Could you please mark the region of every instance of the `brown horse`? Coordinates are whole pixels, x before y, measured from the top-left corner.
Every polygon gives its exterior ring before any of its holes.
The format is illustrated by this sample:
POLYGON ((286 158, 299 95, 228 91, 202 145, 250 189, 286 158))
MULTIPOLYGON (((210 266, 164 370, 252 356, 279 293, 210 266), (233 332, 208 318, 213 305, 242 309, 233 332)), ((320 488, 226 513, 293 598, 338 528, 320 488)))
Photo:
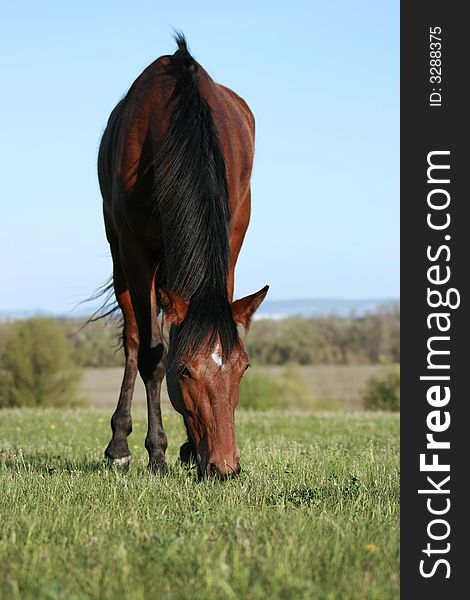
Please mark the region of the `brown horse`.
POLYGON ((238 402, 239 384, 249 362, 237 328, 238 323, 248 328, 253 315, 267 293, 268 286, 254 294, 233 302, 234 270, 249 221, 250 211, 250 184, 254 147, 254 118, 246 103, 231 90, 214 82, 189 53, 183 35, 177 34, 178 49, 174 55, 161 57, 144 70, 112 112, 101 142, 98 160, 98 173, 104 204, 105 229, 112 253, 114 291, 124 318, 123 336, 126 364, 119 400, 111 421, 113 436, 105 452, 109 464, 127 465, 132 457, 126 440, 132 429, 131 404, 136 374, 140 373, 146 388, 148 415, 148 430, 145 442, 151 468, 165 468, 166 435, 163 428, 160 405, 161 382, 166 373, 168 390, 173 407, 183 416, 188 438, 179 451, 184 463, 197 462, 199 476, 212 475, 223 479, 241 471, 235 437, 234 413, 238 402), (165 344, 158 315, 162 308, 170 342, 165 344))

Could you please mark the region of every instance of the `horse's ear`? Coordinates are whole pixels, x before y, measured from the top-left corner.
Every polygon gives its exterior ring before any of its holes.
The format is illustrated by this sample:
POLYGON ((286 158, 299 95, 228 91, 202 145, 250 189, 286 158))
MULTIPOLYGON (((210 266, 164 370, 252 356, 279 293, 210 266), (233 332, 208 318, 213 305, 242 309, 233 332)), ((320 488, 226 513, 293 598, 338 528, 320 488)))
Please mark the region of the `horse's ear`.
POLYGON ((231 306, 232 313, 235 323, 240 324, 248 331, 253 315, 264 299, 268 291, 269 287, 267 284, 264 288, 253 294, 240 299, 233 302, 231 306))
POLYGON ((160 304, 164 313, 164 317, 166 326, 169 327, 173 324, 179 326, 186 317, 188 309, 189 303, 176 293, 160 289, 159 292, 159 296, 160 304))

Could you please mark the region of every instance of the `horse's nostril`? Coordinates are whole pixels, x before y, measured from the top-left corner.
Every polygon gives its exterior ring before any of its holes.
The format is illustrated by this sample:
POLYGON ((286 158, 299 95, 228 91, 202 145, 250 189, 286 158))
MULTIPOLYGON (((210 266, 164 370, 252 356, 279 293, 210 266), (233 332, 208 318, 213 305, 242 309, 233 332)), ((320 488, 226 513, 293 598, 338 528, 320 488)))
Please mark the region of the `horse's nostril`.
POLYGON ((210 463, 209 468, 209 474, 212 476, 217 476, 218 474, 218 470, 215 464, 216 463, 210 463))

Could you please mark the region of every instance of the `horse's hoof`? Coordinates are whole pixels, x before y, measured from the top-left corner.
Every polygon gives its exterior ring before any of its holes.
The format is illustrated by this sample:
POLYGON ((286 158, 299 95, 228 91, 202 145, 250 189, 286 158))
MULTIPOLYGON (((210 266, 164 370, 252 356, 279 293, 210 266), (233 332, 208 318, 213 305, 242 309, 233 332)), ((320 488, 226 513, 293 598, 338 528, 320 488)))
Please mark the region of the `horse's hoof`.
POLYGON ((161 474, 165 473, 169 470, 165 461, 155 461, 149 460, 147 467, 149 471, 154 473, 161 474))
POLYGON ((131 455, 128 455, 123 457, 117 458, 113 458, 107 455, 105 457, 109 468, 125 468, 129 466, 131 459, 131 455))

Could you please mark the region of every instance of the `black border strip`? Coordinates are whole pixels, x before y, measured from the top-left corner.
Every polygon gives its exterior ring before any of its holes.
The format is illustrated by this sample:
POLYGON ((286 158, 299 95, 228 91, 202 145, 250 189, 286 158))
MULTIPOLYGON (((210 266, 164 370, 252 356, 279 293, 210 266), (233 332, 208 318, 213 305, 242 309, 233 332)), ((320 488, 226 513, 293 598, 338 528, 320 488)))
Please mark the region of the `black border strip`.
MULTIPOLYGON (((462 598, 466 596, 466 579, 470 574, 467 543, 469 497, 466 460, 470 444, 469 393, 466 387, 466 373, 470 368, 468 303, 470 271, 470 224, 465 217, 470 201, 467 181, 470 177, 470 136, 469 101, 464 90, 468 85, 468 26, 465 22, 462 3, 422 1, 401 3, 401 313, 402 317, 401 466, 402 499, 401 506, 401 598, 406 599, 462 598), (430 27, 441 29, 441 81, 430 81, 430 50, 430 27), (453 309, 444 307, 430 308, 427 297, 427 287, 443 292, 455 287, 460 296, 460 307, 453 309), (430 424, 434 426, 445 421, 447 411, 451 420, 447 430, 434 434, 434 440, 450 441, 450 449, 426 450, 429 412, 440 410, 430 424), (449 386, 451 397, 446 406, 431 406, 427 399, 427 391, 432 385, 449 386), (429 357, 438 365, 450 365, 449 369, 429 369, 427 344, 431 336, 448 336, 450 340, 432 340, 431 347, 449 350, 451 354, 429 357), (441 211, 428 207, 428 194, 432 189, 445 190, 450 198, 449 206, 441 211), (432 461, 432 454, 437 453, 439 463, 450 465, 450 472, 420 472, 420 455, 424 452, 427 464, 432 461), (450 151, 449 155, 433 155, 432 162, 451 165, 449 171, 435 169, 429 173, 437 182, 427 181, 428 154, 434 151, 450 151), (448 313, 450 325, 448 332, 439 332, 435 317, 428 328, 427 317, 434 312, 448 313), (450 275, 448 283, 430 284, 427 269, 438 264, 440 269, 431 271, 430 277, 450 275), (427 223, 428 212, 436 224, 444 223, 448 212, 451 220, 447 229, 433 230, 427 223), (419 489, 434 489, 427 476, 448 493, 418 494, 419 489), (444 536, 448 530, 444 522, 429 525, 436 518, 449 523, 449 534, 441 540, 431 540, 427 530, 437 537, 444 536), (434 106, 429 105, 432 88, 443 95, 439 106, 436 94, 434 106), (420 376, 449 376, 450 380, 420 380, 420 376), (435 510, 450 509, 442 515, 431 515, 429 506, 435 510), (420 563, 423 559, 422 571, 434 574, 426 579, 420 573, 420 563), (427 255, 428 245, 432 256, 437 258, 431 261, 427 255), (423 553, 429 543, 433 553, 423 553), (440 483, 449 475, 448 483, 440 483)), ((446 203, 446 193, 436 191, 430 201, 446 203)), ((448 319, 443 316, 439 323, 444 327, 448 319)), ((454 304, 458 296, 455 292, 450 298, 454 304)))

